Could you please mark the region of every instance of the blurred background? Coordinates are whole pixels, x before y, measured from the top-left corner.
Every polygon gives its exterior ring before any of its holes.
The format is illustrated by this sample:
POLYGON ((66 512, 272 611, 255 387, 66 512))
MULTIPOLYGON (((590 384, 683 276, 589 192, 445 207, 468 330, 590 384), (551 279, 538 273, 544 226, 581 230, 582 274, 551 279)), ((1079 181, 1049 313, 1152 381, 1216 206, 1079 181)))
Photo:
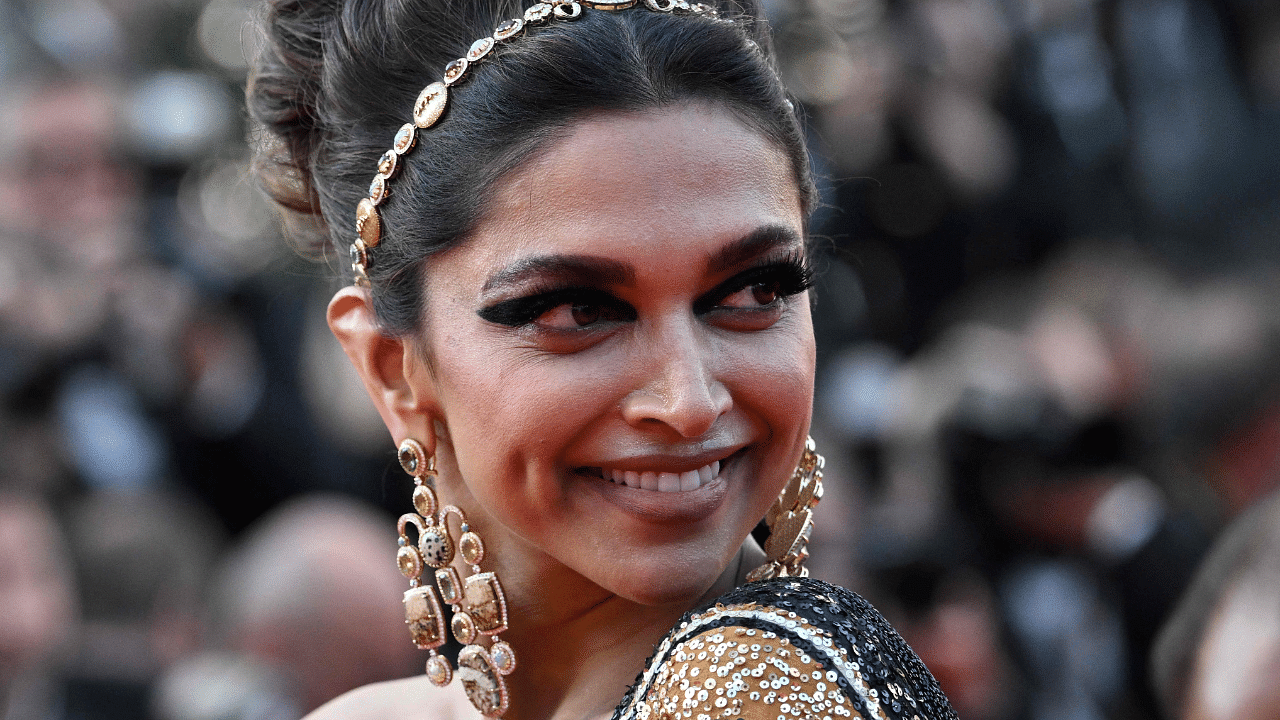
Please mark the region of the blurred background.
MULTIPOLYGON (((1280 245, 1280 3, 1263 0, 776 0, 768 3, 783 75, 806 115, 824 202, 814 221, 820 363, 814 434, 828 461, 828 490, 814 533, 812 571, 872 598, 926 659, 964 720, 1280 718, 1280 245)), ((245 0, 0 0, 0 719, 291 720, 352 686, 422 671, 403 627, 392 518, 408 506, 410 483, 394 464, 393 448, 322 321, 333 283, 328 269, 295 256, 249 176, 242 97, 255 8, 245 0)))

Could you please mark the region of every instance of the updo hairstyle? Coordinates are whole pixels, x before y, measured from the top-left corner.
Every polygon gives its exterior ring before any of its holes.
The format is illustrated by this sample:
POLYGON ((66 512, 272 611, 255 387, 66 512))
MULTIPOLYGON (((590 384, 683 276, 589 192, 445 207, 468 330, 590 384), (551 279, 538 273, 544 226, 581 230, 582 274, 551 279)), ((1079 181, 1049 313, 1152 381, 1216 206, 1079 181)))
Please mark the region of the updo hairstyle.
MULTIPOLYGON (((368 273, 379 323, 387 334, 406 335, 419 329, 423 319, 422 261, 464 239, 481 217, 495 182, 589 115, 604 112, 636 112, 694 99, 715 102, 785 151, 793 167, 806 216, 813 204, 814 190, 799 123, 772 66, 766 29, 751 8, 718 0, 719 18, 653 12, 642 6, 616 12, 585 9, 580 18, 525 29, 524 36, 502 43, 451 90, 445 117, 422 133, 380 209, 383 239, 373 251, 368 273)), ((520 17, 531 0, 269 0, 264 19, 265 44, 251 74, 246 99, 254 127, 255 167, 264 189, 284 210, 294 240, 314 253, 342 257, 355 236, 355 211, 397 129, 410 119, 415 98, 426 85, 440 79, 444 67, 507 18, 520 17)))

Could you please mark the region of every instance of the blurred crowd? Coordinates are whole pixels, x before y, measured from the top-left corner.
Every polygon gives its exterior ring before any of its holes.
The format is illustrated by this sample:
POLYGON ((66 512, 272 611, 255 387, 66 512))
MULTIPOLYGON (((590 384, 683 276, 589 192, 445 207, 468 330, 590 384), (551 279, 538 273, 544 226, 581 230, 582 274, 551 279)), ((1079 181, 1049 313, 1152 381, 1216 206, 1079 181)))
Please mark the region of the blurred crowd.
MULTIPOLYGON (((814 433, 830 470, 813 543, 813 573, 857 590, 881 607, 938 676, 963 720, 1239 719, 1280 717, 1280 273, 1280 6, 1265 0, 770 0, 781 72, 804 112, 824 198, 813 227, 820 362, 814 433)), ((0 719, 292 720, 352 686, 421 672, 402 624, 393 522, 410 494, 381 425, 322 321, 331 272, 291 251, 249 174, 241 95, 255 37, 249 0, 3 0, 0 4, 0 719)))

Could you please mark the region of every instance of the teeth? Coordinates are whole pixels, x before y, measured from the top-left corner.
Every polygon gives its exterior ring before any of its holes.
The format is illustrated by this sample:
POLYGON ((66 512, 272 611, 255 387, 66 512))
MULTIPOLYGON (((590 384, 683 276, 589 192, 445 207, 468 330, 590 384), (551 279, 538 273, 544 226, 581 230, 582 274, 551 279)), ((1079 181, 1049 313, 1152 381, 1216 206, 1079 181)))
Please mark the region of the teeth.
POLYGON ((702 467, 701 467, 696 471, 699 477, 700 484, 707 484, 715 475, 711 465, 707 465, 702 467))
POLYGON ((635 488, 660 492, 687 492, 696 490, 712 481, 719 473, 721 465, 718 460, 697 469, 679 473, 647 471, 643 472, 627 470, 603 469, 602 476, 617 484, 635 488))

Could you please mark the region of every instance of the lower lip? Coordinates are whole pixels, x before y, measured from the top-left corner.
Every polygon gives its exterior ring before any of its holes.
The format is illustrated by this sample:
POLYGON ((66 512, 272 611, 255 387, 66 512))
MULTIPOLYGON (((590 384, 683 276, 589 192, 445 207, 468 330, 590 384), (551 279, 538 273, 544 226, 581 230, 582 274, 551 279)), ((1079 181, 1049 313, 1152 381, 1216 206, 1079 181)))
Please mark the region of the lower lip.
POLYGON ((720 472, 711 481, 695 490, 682 492, 663 492, 632 487, 590 475, 578 475, 587 481, 587 486, 607 501, 628 513, 649 522, 663 524, 680 524, 697 522, 710 517, 720 506, 727 495, 729 484, 725 478, 736 465, 737 457, 731 457, 722 462, 720 472))

